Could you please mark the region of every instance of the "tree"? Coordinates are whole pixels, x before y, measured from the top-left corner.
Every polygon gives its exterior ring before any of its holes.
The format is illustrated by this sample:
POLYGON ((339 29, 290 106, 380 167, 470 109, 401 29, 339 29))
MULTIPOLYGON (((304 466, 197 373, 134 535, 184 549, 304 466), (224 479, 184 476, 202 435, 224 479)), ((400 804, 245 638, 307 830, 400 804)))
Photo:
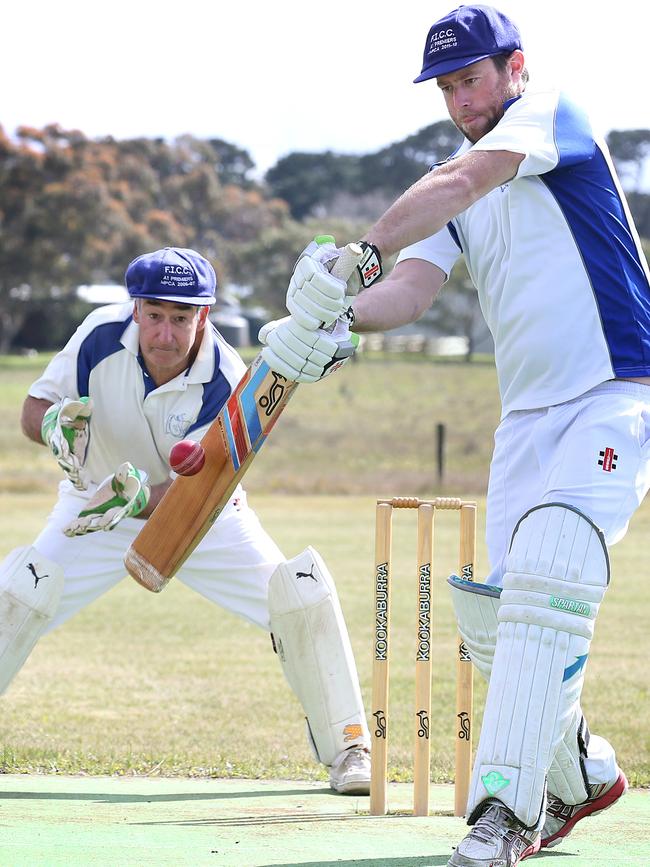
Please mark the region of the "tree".
POLYGON ((253 182, 249 180, 248 175, 255 165, 248 152, 221 139, 210 139, 208 143, 216 156, 216 171, 223 185, 234 185, 246 189, 254 186, 253 182))
MULTIPOLYGON (((271 316, 279 317, 287 315, 285 303, 286 292, 296 260, 297 254, 318 234, 322 232, 322 225, 309 221, 302 223, 289 220, 280 227, 265 229, 254 241, 229 248, 228 272, 235 282, 252 287, 256 303, 266 306, 271 316)), ((344 244, 361 236, 364 226, 340 220, 334 220, 326 227, 331 231, 339 244, 344 244)))
POLYGON ((432 164, 447 157, 460 144, 461 136, 451 121, 441 121, 427 127, 401 141, 368 155, 345 155, 327 151, 319 153, 292 153, 282 159, 266 173, 265 180, 274 195, 287 201, 294 219, 300 220, 312 215, 328 216, 337 215, 348 219, 367 218, 374 220, 402 192, 429 170, 432 164))
POLYGON ((266 188, 245 179, 252 163, 246 152, 219 139, 203 141, 184 135, 169 143, 161 139, 135 139, 119 142, 110 137, 91 141, 78 131, 67 131, 55 124, 40 130, 22 127, 13 142, 0 127, 0 352, 6 352, 31 310, 48 309, 47 299, 72 297, 78 284, 121 281, 127 262, 144 251, 168 245, 196 247, 217 266, 221 283, 227 278, 228 247, 249 242, 264 231, 282 227, 289 215, 286 203, 267 197, 266 188))
POLYGON ((330 151, 321 153, 307 153, 295 152, 281 159, 266 174, 265 179, 273 195, 287 202, 293 218, 299 220, 309 216, 317 205, 328 202, 337 192, 357 189, 359 157, 337 154, 330 151))
POLYGON ((378 151, 360 158, 360 185, 358 191, 379 189, 393 196, 399 195, 427 172, 432 165, 445 159, 456 149, 462 140, 462 136, 451 121, 440 121, 426 127, 400 141, 378 151))
POLYGON ((615 163, 622 182, 626 189, 640 193, 644 174, 647 169, 650 155, 650 129, 638 129, 634 130, 612 131, 607 135, 607 143, 615 163))

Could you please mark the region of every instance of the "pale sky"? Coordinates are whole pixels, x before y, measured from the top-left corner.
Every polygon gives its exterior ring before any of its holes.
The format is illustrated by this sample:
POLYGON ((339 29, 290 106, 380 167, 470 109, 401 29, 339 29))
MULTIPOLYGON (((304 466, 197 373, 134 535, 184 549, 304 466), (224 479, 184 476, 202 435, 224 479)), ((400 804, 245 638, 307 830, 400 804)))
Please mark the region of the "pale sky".
MULTIPOLYGON (((315 4, 268 0, 113 0, 109 3, 75 0, 13 2, 3 8, 3 35, 0 62, 2 89, 0 123, 11 135, 20 124, 39 127, 55 122, 93 138, 108 135, 121 139, 140 136, 171 138, 187 132, 200 138, 222 138, 247 150, 261 173, 291 151, 373 152, 447 116, 435 81, 414 85, 430 24, 458 4, 436 0, 331 0, 315 4)), ((612 129, 650 128, 650 74, 648 70, 649 0, 631 0, 623 5, 597 4, 590 0, 504 0, 496 5, 519 24, 532 87, 558 85, 570 91, 591 113, 595 126, 605 133, 612 129)))

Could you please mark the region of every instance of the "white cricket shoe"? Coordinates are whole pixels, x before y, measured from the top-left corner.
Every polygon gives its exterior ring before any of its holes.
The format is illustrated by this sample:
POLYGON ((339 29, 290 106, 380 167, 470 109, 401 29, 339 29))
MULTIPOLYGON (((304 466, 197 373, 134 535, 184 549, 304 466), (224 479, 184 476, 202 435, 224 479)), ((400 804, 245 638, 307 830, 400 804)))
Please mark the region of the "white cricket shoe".
POLYGON ((617 779, 612 783, 589 785, 589 796, 586 801, 576 805, 566 805, 560 798, 549 793, 545 821, 542 831, 541 847, 554 847, 570 834, 577 822, 586 817, 600 813, 611 806, 626 793, 628 785, 627 780, 623 772, 618 768, 619 773, 617 779))
POLYGON ((353 747, 339 754, 330 767, 330 787, 338 793, 356 795, 368 795, 370 790, 370 753, 365 747, 353 747))
POLYGON ((499 802, 492 801, 486 810, 476 822, 467 836, 461 841, 448 862, 448 867, 514 867, 526 858, 539 852, 541 836, 539 831, 529 831, 499 802))

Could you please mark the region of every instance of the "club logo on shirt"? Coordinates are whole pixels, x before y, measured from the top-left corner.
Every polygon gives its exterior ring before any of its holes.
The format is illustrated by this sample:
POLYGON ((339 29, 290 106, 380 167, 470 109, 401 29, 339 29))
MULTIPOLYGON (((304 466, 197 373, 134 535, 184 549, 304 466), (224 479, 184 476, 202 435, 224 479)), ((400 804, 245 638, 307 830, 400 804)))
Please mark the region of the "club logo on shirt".
POLYGON ((618 456, 610 446, 599 452, 599 456, 598 465, 606 472, 611 472, 616 469, 617 465, 618 456))
POLYGON ((165 433, 174 437, 175 438, 183 438, 191 425, 192 420, 187 417, 185 413, 181 413, 177 414, 170 414, 167 418, 165 426, 165 433))

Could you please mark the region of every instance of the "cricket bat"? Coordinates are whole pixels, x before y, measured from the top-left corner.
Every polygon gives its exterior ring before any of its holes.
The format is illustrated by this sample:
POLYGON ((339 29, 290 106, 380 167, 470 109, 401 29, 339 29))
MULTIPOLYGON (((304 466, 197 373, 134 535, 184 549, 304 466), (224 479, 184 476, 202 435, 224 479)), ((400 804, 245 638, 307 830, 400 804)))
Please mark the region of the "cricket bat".
MULTIPOLYGON (((226 403, 201 440, 205 455, 205 465, 193 476, 177 476, 127 551, 124 560, 127 570, 136 581, 151 592, 160 592, 178 571, 217 519, 295 391, 297 383, 288 380, 270 368, 259 353, 255 358, 226 403)), ((332 269, 335 276, 345 279, 352 273, 362 254, 358 244, 348 244, 332 269)))

